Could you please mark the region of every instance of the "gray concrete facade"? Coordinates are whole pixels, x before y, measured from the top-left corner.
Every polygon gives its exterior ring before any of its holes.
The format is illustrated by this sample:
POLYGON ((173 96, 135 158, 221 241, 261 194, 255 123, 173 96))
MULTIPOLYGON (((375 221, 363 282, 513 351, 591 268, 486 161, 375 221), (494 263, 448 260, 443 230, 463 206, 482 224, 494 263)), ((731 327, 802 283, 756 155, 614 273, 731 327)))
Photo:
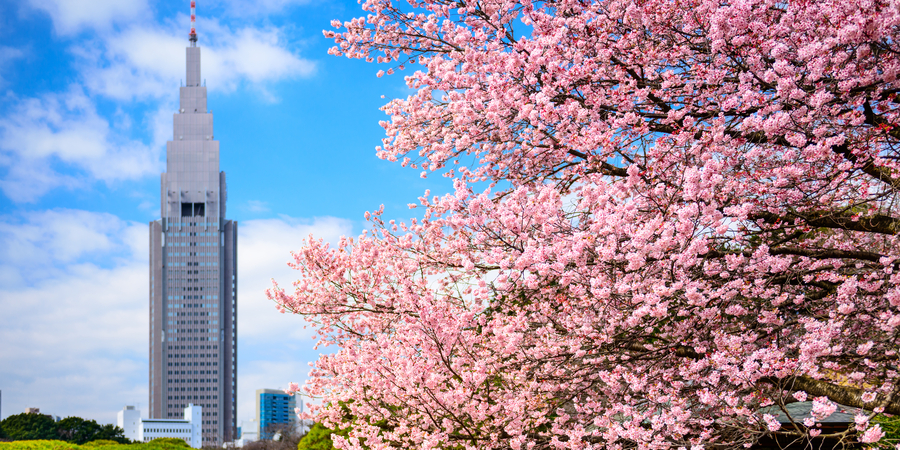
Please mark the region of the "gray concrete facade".
POLYGON ((188 404, 201 405, 203 446, 218 445, 236 438, 237 342, 237 239, 238 223, 225 217, 227 195, 225 173, 219 170, 219 143, 213 136, 213 115, 207 111, 207 91, 201 80, 200 47, 186 48, 186 85, 180 88, 180 107, 173 120, 173 140, 166 142, 166 172, 161 175, 161 218, 150 223, 150 345, 150 413, 151 419, 172 419, 180 417, 188 404))

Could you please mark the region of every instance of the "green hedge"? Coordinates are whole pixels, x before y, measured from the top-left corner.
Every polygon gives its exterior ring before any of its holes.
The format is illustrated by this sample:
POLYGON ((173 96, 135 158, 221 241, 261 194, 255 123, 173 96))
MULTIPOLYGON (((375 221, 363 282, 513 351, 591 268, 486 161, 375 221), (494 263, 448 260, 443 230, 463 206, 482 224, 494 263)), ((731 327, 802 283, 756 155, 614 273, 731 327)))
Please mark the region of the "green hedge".
POLYGON ((874 418, 873 423, 879 424, 885 433, 884 437, 878 444, 870 445, 869 448, 884 450, 894 450, 896 445, 900 445, 900 416, 887 417, 883 415, 879 415, 874 418))
POLYGON ((81 445, 58 440, 28 440, 9 442, 0 442, 0 450, 184 450, 190 448, 185 441, 175 438, 160 438, 147 443, 127 444, 120 444, 113 441, 105 440, 94 441, 81 445))
POLYGON ((21 441, 17 441, 5 443, 0 443, 0 450, 76 450, 82 447, 76 444, 58 440, 23 440, 21 441))

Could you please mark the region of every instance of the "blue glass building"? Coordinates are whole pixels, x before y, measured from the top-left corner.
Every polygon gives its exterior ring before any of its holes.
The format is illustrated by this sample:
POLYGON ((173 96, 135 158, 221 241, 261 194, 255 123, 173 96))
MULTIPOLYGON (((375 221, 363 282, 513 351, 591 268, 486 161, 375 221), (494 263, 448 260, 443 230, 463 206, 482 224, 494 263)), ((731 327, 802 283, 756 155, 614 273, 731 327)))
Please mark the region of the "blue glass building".
POLYGON ((296 397, 286 394, 283 390, 267 389, 260 389, 256 391, 256 414, 259 425, 259 439, 264 440, 271 440, 279 429, 296 426, 298 421, 295 411, 296 405, 296 397))

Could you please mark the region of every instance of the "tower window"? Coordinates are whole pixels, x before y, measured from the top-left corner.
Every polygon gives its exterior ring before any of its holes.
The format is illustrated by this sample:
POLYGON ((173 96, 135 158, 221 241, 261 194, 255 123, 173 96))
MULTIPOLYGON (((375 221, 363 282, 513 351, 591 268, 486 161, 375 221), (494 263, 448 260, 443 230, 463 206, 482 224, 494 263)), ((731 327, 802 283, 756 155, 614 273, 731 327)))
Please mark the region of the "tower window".
POLYGON ((181 203, 181 213, 182 217, 205 217, 205 203, 199 202, 201 203, 181 203))

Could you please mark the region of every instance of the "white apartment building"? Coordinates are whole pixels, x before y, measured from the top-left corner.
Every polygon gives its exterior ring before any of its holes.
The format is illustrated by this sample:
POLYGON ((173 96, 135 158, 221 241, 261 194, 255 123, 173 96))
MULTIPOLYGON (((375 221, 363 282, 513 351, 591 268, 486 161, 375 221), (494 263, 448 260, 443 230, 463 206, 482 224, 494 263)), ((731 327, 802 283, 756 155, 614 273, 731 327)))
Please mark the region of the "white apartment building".
POLYGON ((184 440, 193 448, 202 448, 202 407, 197 405, 189 404, 184 410, 184 419, 142 419, 140 411, 131 406, 127 406, 117 414, 117 425, 124 430, 125 437, 137 442, 148 442, 157 438, 179 438, 184 440))

